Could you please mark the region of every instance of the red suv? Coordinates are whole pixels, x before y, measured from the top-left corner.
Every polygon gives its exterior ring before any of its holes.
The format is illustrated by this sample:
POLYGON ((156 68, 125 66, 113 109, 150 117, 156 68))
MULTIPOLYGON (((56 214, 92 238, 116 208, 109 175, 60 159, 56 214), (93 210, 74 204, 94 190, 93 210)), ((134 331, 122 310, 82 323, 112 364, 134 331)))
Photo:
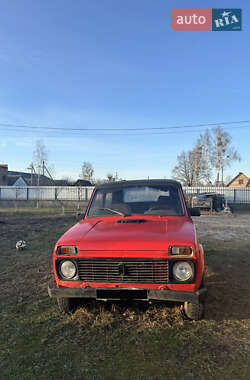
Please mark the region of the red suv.
POLYGON ((48 287, 49 296, 57 298, 60 311, 68 313, 74 311, 75 298, 111 299, 109 300, 126 299, 173 301, 182 303, 184 312, 188 318, 197 320, 202 318, 204 311, 204 302, 206 291, 204 284, 204 255, 203 248, 199 243, 191 215, 199 216, 199 209, 188 209, 185 200, 180 183, 172 180, 139 180, 108 183, 96 186, 84 216, 82 220, 65 233, 56 243, 53 254, 53 267, 57 287, 48 287))

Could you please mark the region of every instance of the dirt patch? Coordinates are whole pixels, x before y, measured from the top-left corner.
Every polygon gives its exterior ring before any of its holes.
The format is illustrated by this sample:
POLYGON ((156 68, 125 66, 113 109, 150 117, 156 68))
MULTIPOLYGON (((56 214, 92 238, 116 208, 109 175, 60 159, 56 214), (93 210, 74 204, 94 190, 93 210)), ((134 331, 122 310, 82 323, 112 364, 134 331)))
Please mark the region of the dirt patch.
POLYGON ((231 215, 214 215, 208 216, 202 215, 198 217, 193 218, 195 224, 200 238, 212 239, 225 241, 234 240, 234 239, 238 240, 239 238, 242 240, 250 240, 250 214, 233 214, 231 215))

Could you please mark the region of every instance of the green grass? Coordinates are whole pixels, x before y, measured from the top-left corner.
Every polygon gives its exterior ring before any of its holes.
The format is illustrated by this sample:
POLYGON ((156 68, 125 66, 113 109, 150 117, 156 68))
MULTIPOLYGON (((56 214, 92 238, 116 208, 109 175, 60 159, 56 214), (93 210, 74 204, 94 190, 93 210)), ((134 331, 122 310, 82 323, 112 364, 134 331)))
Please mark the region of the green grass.
POLYGON ((121 303, 90 302, 78 308, 74 314, 68 316, 59 314, 55 301, 50 299, 47 294, 47 285, 51 278, 50 268, 51 254, 54 243, 63 232, 76 222, 75 216, 64 216, 49 214, 12 214, 3 213, 0 218, 4 223, 0 225, 1 237, 0 272, 0 329, 1 333, 0 346, 0 379, 54 379, 76 380, 109 379, 141 379, 246 379, 250 377, 250 334, 249 275, 250 259, 248 253, 249 241, 235 243, 214 241, 203 239, 206 250, 208 296, 206 314, 206 319, 196 322, 184 320, 177 306, 161 303, 149 305, 134 303, 127 304, 121 303), (20 237, 27 241, 27 250, 19 252, 15 251, 15 243, 20 237))

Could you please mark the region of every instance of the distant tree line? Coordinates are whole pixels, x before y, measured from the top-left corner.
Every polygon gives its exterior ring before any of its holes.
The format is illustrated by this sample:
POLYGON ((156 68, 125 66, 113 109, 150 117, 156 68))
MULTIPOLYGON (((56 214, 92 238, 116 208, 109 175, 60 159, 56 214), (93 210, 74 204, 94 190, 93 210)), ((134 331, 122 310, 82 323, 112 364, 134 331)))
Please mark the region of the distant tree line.
POLYGON ((122 180, 119 176, 117 172, 114 173, 110 172, 107 173, 105 178, 103 179, 94 177, 94 170, 93 166, 90 162, 84 161, 82 165, 80 176, 83 179, 89 181, 94 184, 96 184, 106 182, 111 182, 115 181, 122 180))
POLYGON ((229 133, 225 131, 220 127, 216 127, 211 130, 207 129, 204 133, 200 135, 192 149, 188 151, 183 151, 179 156, 178 154, 176 164, 172 171, 172 177, 176 179, 186 186, 196 186, 208 184, 222 185, 224 182, 224 172, 225 168, 229 167, 233 161, 239 161, 240 157, 237 151, 231 145, 232 138, 229 133))
MULTIPOLYGON (((53 180, 52 176, 56 174, 53 166, 48 164, 48 152, 46 146, 42 140, 37 140, 33 152, 33 160, 27 169, 37 176, 38 180, 41 175, 48 175, 53 180)), ((94 168, 92 164, 87 161, 83 161, 81 167, 81 171, 79 175, 80 178, 90 182, 93 184, 122 180, 119 176, 117 172, 114 173, 110 172, 107 173, 105 178, 94 178, 94 168)), ((61 178, 71 184, 75 182, 71 177, 66 175, 61 178)))
MULTIPOLYGON (((224 170, 230 166, 232 162, 241 160, 237 150, 231 145, 232 139, 229 133, 224 130, 220 127, 216 127, 211 130, 207 130, 199 136, 192 149, 188 151, 184 151, 177 156, 176 164, 172 171, 172 177, 187 186, 213 185, 211 184, 220 185, 224 183, 224 170)), ((51 178, 54 173, 53 167, 48 164, 48 155, 47 150, 42 140, 37 140, 33 155, 33 161, 30 165, 29 170, 34 173, 40 175, 48 174, 51 178)), ((81 168, 80 178, 89 181, 93 184, 122 180, 117 173, 108 172, 105 178, 94 178, 94 166, 89 161, 83 161, 81 168)), ((73 182, 72 178, 67 178, 68 182, 73 182)))

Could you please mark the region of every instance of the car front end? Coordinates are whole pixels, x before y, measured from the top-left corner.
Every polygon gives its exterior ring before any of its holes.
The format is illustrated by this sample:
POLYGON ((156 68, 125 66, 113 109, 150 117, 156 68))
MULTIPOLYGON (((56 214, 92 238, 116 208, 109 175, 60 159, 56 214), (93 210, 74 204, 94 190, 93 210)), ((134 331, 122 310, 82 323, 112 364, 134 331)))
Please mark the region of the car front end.
MULTIPOLYGON (((64 234, 55 245, 53 256, 54 275, 56 282, 56 287, 48 287, 49 295, 58 299, 59 303, 63 300, 79 298, 110 299, 108 300, 125 299, 155 300, 180 302, 186 305, 193 305, 197 310, 197 305, 203 305, 206 292, 203 281, 204 275, 204 251, 198 241, 194 225, 187 209, 180 185, 174 181, 150 182, 132 181, 100 187, 95 190, 84 217, 81 221, 64 234)), ((203 310, 194 315, 194 319, 200 319, 203 310)))

